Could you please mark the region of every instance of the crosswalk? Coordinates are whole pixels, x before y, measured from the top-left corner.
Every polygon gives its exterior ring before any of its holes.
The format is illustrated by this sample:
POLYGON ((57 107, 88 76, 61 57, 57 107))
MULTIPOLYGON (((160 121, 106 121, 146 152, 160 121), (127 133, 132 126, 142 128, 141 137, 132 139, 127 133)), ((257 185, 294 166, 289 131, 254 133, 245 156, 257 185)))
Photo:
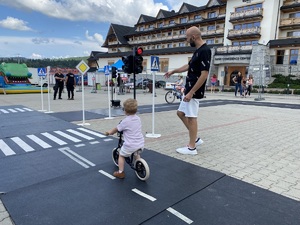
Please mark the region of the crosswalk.
POLYGON ((20 113, 35 111, 31 109, 26 107, 20 108, 22 107, 17 107, 15 108, 4 108, 6 109, 0 108, 0 114, 5 114, 14 113, 18 113, 22 112, 20 113))
POLYGON ((109 141, 114 140, 102 134, 82 127, 78 127, 78 128, 62 130, 57 130, 49 132, 44 132, 37 134, 33 134, 25 135, 21 137, 13 137, 4 139, 0 139, 0 157, 4 155, 5 156, 9 156, 18 154, 26 152, 30 152, 42 149, 46 149, 48 148, 65 146, 69 144, 77 144, 79 147, 82 142, 87 141, 91 141, 91 144, 96 144, 101 140, 105 141, 109 141))

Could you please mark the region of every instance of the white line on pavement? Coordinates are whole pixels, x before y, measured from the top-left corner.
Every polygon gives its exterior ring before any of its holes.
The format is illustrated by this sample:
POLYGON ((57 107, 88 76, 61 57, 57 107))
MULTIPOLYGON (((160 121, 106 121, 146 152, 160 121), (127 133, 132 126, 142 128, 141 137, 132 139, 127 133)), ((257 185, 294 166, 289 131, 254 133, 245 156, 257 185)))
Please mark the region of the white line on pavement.
POLYGON ((74 134, 79 136, 88 140, 92 140, 95 138, 86 135, 74 130, 70 129, 67 130, 67 131, 74 134))
POLYGON ((22 108, 28 111, 34 111, 32 109, 26 108, 22 108))
POLYGON ((8 111, 4 109, 0 109, 0 111, 7 114, 8 113, 10 113, 8 111))
POLYGON ((18 108, 14 108, 17 110, 21 112, 25 112, 25 110, 18 108))
POLYGON ((61 131, 53 131, 56 133, 72 141, 76 143, 81 142, 81 140, 74 137, 61 131))
POLYGON ((18 137, 14 137, 10 139, 12 140, 25 151, 28 152, 34 151, 35 150, 21 139, 18 137))
POLYGON ((45 149, 46 148, 51 148, 52 146, 45 142, 41 139, 34 135, 27 135, 28 139, 29 138, 36 143, 45 149))
POLYGON ((132 190, 132 191, 141 196, 151 201, 156 201, 156 198, 153 197, 135 188, 133 189, 132 190))
POLYGON ((3 153, 7 156, 11 155, 15 155, 16 154, 4 141, 0 139, 0 151, 1 149, 3 153))
POLYGON ((65 148, 61 148, 63 149, 57 149, 60 151, 71 159, 79 164, 85 168, 89 168, 89 166, 81 161, 75 157, 73 156, 69 153, 65 151, 65 148))
POLYGON ((78 128, 79 130, 84 131, 86 132, 94 135, 101 138, 106 137, 105 135, 92 131, 84 128, 78 128))
POLYGON ((7 109, 10 111, 14 113, 18 112, 17 111, 13 109, 7 109))
POLYGON ((67 143, 58 138, 47 132, 43 133, 41 133, 42 135, 55 142, 60 145, 66 145, 67 143))
POLYGON ((111 179, 117 179, 115 177, 106 172, 102 170, 99 170, 100 173, 106 176, 111 179))
POLYGON ((170 207, 166 210, 168 211, 182 220, 188 224, 190 224, 194 222, 179 212, 174 209, 170 207))
POLYGON ((100 143, 99 141, 94 141, 89 143, 92 144, 92 145, 100 143))

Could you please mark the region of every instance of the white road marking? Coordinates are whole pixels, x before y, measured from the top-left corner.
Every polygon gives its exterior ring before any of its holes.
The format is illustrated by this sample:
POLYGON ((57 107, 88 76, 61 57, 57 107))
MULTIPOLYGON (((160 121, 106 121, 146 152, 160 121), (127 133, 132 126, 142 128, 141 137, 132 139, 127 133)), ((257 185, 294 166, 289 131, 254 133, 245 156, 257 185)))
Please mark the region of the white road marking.
POLYGON ((103 140, 105 141, 105 142, 114 140, 110 138, 107 138, 103 140))
POLYGON ((179 212, 174 209, 170 207, 166 210, 168 211, 182 220, 188 224, 190 224, 194 222, 179 212))
POLYGON ((64 154, 66 155, 73 160, 81 165, 86 168, 89 168, 91 166, 96 166, 95 164, 83 157, 73 151, 68 147, 64 148, 60 148, 59 151, 60 151, 64 154))
POLYGON ((0 111, 2 111, 4 113, 10 113, 8 111, 4 109, 0 109, 0 111))
POLYGON ((101 138, 106 137, 105 135, 92 131, 84 128, 78 128, 79 130, 84 131, 86 132, 94 135, 101 138))
POLYGON ((157 199, 143 192, 142 192, 139 190, 135 188, 133 189, 132 190, 132 191, 141 196, 153 202, 154 201, 158 200, 157 199))
POLYGON ((34 111, 32 109, 26 108, 22 108, 28 111, 34 111))
POLYGON ((25 151, 28 152, 34 151, 35 150, 21 139, 18 137, 14 137, 10 139, 12 140, 25 151))
POLYGON ((84 144, 79 144, 75 145, 75 147, 84 147, 86 145, 84 144))
POLYGON ((115 179, 117 178, 108 173, 102 170, 99 170, 100 173, 106 176, 111 179, 115 179))
POLYGON ((7 109, 10 111, 14 113, 18 112, 17 111, 13 109, 7 109))
POLYGON ((16 154, 4 141, 0 139, 0 151, 1 149, 3 153, 7 156, 11 155, 15 155, 16 154))
POLYGON ((41 133, 42 135, 55 142, 60 145, 66 145, 67 143, 58 138, 47 132, 43 133, 41 133))
POLYGON ((92 145, 100 143, 99 141, 94 141, 89 143, 92 144, 92 145))
POLYGON ((45 142, 41 139, 34 135, 27 135, 28 139, 29 138, 36 143, 45 149, 47 148, 51 148, 52 146, 45 142))
POLYGON ((72 141, 76 143, 81 142, 81 140, 74 137, 61 131, 53 131, 56 133, 72 141))
POLYGON ((77 131, 70 129, 67 130, 67 131, 74 134, 79 136, 88 140, 92 140, 95 138, 86 135, 77 131))
POLYGON ((21 112, 25 112, 25 110, 18 108, 14 108, 17 110, 21 112))

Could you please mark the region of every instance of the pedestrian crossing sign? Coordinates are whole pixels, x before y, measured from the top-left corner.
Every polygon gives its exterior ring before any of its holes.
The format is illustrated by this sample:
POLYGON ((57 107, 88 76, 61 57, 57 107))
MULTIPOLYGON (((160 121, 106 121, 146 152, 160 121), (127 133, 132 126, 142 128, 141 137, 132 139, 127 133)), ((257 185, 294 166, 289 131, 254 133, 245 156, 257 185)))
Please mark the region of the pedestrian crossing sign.
POLYGON ((38 75, 39 76, 45 77, 46 75, 46 68, 39 68, 37 69, 38 75))
POLYGON ((159 57, 155 56, 151 56, 151 71, 159 71, 159 57))

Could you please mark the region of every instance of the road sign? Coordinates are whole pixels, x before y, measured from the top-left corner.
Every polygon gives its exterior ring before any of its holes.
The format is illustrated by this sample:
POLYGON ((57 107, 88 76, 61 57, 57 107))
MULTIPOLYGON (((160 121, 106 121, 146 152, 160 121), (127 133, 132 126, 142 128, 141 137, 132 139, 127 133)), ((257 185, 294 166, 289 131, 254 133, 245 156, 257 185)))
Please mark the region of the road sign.
POLYGON ((37 68, 38 76, 40 76, 45 77, 46 75, 46 68, 37 68))
POLYGON ((151 71, 159 71, 159 57, 155 56, 151 56, 151 71))
POLYGON ((104 67, 104 72, 105 76, 109 76, 109 65, 105 66, 104 67))
POLYGON ((81 71, 81 75, 82 74, 86 73, 89 69, 90 67, 82 60, 76 67, 79 71, 80 73, 81 71))

